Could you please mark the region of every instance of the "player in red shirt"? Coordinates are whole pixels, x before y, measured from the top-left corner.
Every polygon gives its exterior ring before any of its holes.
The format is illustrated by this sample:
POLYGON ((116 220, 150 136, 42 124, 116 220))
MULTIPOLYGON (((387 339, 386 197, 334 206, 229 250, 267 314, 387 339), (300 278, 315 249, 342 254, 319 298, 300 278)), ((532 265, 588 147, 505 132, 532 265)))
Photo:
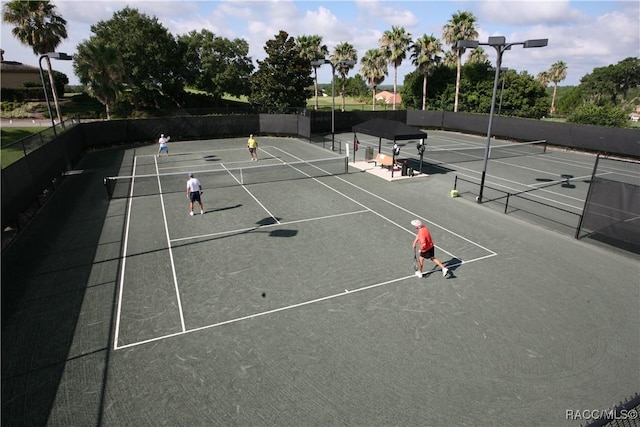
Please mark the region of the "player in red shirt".
POLYGON ((416 219, 411 221, 411 223, 417 230, 417 234, 413 244, 414 251, 419 243, 420 255, 418 262, 418 271, 416 271, 416 276, 423 277, 423 265, 424 259, 428 258, 436 264, 436 265, 442 269, 443 277, 448 277, 449 270, 439 259, 435 257, 435 247, 429 231, 425 225, 424 226, 420 220, 416 219))

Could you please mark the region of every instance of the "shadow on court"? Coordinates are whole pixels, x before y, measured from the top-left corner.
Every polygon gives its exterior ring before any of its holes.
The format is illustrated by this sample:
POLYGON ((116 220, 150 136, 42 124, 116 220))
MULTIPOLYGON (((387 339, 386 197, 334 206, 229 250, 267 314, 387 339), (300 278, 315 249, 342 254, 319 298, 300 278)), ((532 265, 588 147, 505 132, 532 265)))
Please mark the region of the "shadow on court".
POLYGON ((98 189, 103 175, 117 172, 123 159, 122 149, 87 153, 76 168, 93 172, 67 177, 54 196, 10 248, 3 254, 2 265, 2 426, 64 424, 67 416, 53 409, 55 403, 66 406, 69 417, 85 408, 97 420, 103 405, 104 391, 102 374, 106 375, 110 350, 110 327, 114 296, 122 222, 121 216, 114 214, 98 189), (83 366, 100 366, 92 375, 90 395, 81 391, 86 385, 81 381, 83 366), (105 245, 105 238, 115 243, 105 245), (77 380, 64 381, 73 377, 77 380))

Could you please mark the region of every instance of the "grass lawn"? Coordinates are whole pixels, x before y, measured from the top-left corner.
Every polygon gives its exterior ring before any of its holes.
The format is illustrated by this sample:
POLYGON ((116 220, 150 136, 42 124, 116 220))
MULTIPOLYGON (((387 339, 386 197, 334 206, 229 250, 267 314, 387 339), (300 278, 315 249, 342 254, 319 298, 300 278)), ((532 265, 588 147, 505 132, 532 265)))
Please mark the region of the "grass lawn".
POLYGON ((15 143, 21 139, 46 129, 46 127, 3 127, 0 131, 1 150, 0 151, 0 163, 2 168, 3 168, 23 157, 24 153, 21 145, 15 143))

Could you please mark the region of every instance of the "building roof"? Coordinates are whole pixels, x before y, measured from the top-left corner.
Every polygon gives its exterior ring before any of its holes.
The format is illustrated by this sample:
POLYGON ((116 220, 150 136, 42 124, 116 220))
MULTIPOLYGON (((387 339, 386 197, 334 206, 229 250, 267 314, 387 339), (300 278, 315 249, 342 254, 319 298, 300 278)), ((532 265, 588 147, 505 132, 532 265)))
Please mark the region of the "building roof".
MULTIPOLYGON (((393 104, 394 94, 391 92, 385 90, 380 92, 375 95, 376 100, 383 100, 387 103, 389 104, 393 104)), ((400 94, 396 94, 395 97, 396 101, 396 104, 402 103, 402 98, 400 94)))
POLYGON ((421 139, 427 139, 427 134, 413 127, 398 121, 377 118, 361 123, 352 127, 352 131, 355 132, 379 137, 394 141, 398 140, 421 139))
POLYGON ((24 73, 26 72, 31 73, 36 72, 34 73, 39 73, 39 68, 21 63, 16 61, 0 61, 0 71, 5 72, 24 73))

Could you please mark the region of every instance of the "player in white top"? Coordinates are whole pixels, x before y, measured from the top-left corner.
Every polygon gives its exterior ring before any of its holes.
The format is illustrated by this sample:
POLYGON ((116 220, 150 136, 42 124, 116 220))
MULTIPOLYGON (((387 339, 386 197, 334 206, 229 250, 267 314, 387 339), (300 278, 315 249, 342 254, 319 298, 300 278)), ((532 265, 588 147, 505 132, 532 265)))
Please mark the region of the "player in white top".
POLYGON ((203 204, 201 200, 202 186, 199 180, 195 178, 193 173, 189 173, 189 179, 186 187, 187 195, 190 201, 190 215, 193 216, 194 203, 198 202, 200 209, 200 213, 204 214, 203 204))
POLYGON ((168 157, 169 154, 167 142, 170 140, 170 136, 164 137, 166 136, 162 133, 158 141, 159 145, 159 148, 157 156, 159 157, 162 152, 165 151, 168 157))

